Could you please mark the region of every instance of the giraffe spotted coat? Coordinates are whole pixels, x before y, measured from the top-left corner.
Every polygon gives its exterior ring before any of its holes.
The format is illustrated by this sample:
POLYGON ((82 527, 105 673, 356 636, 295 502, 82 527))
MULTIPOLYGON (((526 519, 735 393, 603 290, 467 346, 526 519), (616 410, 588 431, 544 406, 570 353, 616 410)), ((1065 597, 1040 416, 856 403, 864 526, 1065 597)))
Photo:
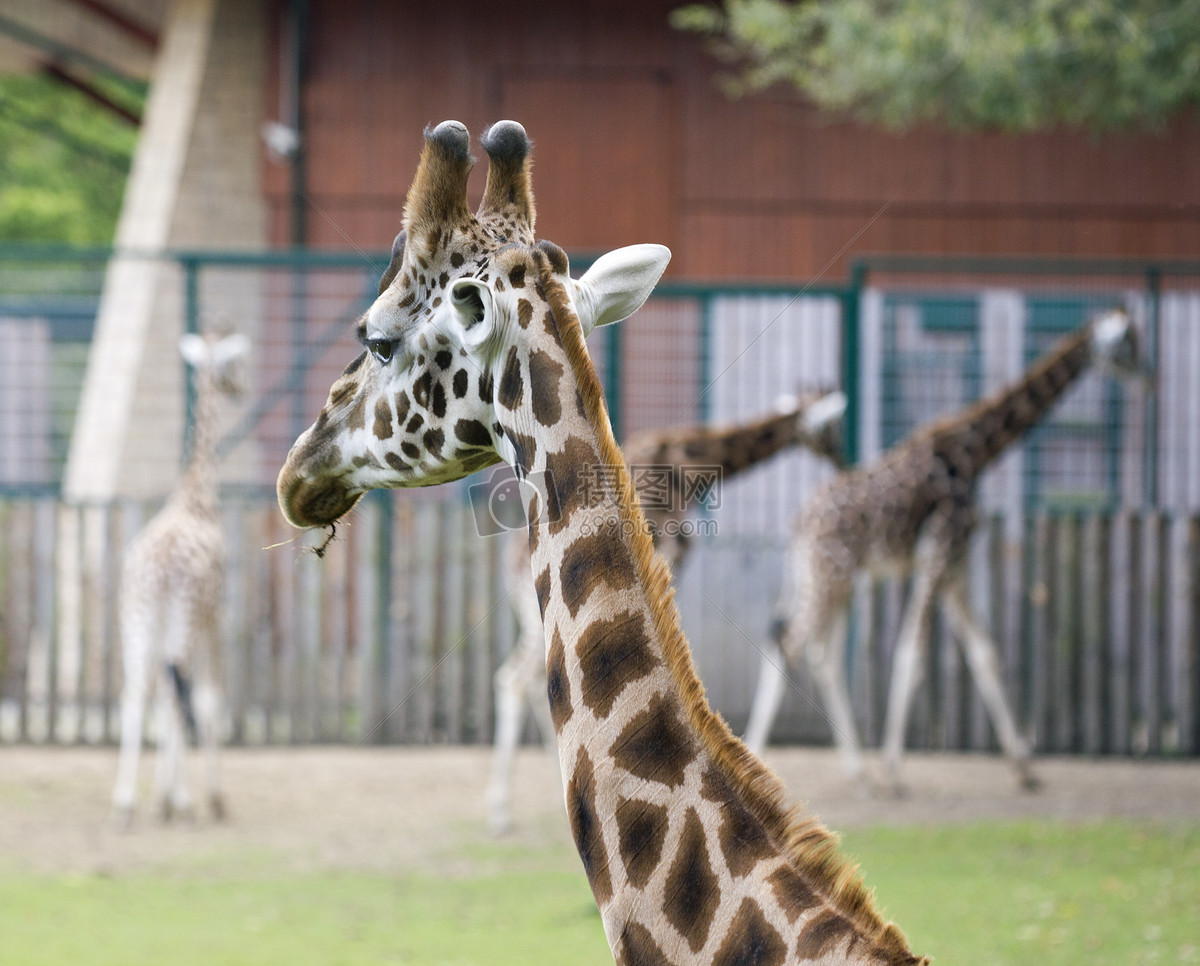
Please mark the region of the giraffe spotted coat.
MULTIPOLYGON (((677 575, 691 547, 686 518, 707 494, 697 492, 692 484, 698 471, 706 477, 716 473, 718 486, 790 447, 801 446, 839 466, 842 452, 842 418, 847 400, 842 392, 807 391, 780 399, 773 414, 741 423, 676 427, 639 433, 622 445, 655 545, 677 575)), ((511 829, 510 794, 512 765, 526 706, 533 712, 543 739, 553 751, 553 732, 545 702, 545 646, 525 535, 514 531, 505 553, 502 574, 517 623, 516 645, 495 673, 496 721, 491 774, 486 795, 489 823, 494 832, 511 829)))
POLYGON ((125 555, 120 586, 120 613, 124 678, 121 719, 121 747, 113 801, 120 824, 127 826, 133 818, 145 707, 152 687, 158 686, 158 750, 155 773, 155 793, 163 817, 191 813, 193 805, 186 779, 185 751, 188 737, 201 739, 205 750, 208 805, 218 819, 226 813, 217 760, 222 676, 219 618, 226 547, 219 513, 215 444, 218 397, 240 393, 239 358, 249 349, 242 334, 221 338, 186 335, 179 348, 194 374, 196 395, 191 452, 184 473, 165 504, 134 539, 125 555))
POLYGON ((454 479, 503 458, 526 482, 532 567, 546 635, 549 703, 558 741, 568 819, 616 961, 625 964, 917 963, 898 929, 880 919, 868 894, 836 852, 834 839, 815 819, 793 816, 777 778, 741 745, 707 703, 679 625, 667 567, 657 555, 605 411, 604 399, 583 340, 592 327, 619 321, 634 312, 651 292, 670 255, 661 246, 635 246, 603 255, 578 281, 570 277, 565 253, 549 242, 534 243, 528 138, 516 122, 497 123, 481 141, 491 160, 482 205, 474 216, 465 205, 471 161, 466 128, 450 120, 429 131, 405 209, 405 233, 383 292, 358 326, 366 350, 333 385, 319 419, 296 441, 278 478, 279 504, 293 525, 319 527, 340 519, 369 488, 421 485, 454 479), (595 466, 604 468, 604 487, 589 486, 595 466))
POLYGON ((934 604, 942 603, 1001 745, 1025 788, 1038 785, 1029 762, 1030 752, 1003 690, 997 646, 971 606, 964 563, 977 517, 977 484, 986 467, 1047 413, 1075 381, 1093 365, 1118 378, 1144 375, 1135 326, 1123 309, 1102 314, 1063 339, 1013 383, 960 413, 921 428, 870 464, 839 475, 816 492, 797 517, 787 559, 787 573, 779 607, 782 656, 768 653, 761 665, 759 688, 745 738, 754 750, 763 746, 784 691, 786 661, 809 660, 832 720, 835 737, 848 775, 860 778, 866 774, 843 672, 846 616, 856 573, 912 575, 912 586, 897 640, 884 733, 885 783, 899 789, 904 733, 912 698, 919 683, 934 604))

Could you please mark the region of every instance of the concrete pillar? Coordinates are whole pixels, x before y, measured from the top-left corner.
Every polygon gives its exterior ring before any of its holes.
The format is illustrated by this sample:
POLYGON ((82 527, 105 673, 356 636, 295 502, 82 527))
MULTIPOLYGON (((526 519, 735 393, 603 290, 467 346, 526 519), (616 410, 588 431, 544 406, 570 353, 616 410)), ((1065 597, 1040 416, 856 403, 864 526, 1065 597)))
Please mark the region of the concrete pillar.
MULTIPOLYGON (((63 482, 65 498, 78 501, 105 500, 118 496, 153 497, 167 493, 179 475, 184 413, 183 370, 176 347, 183 328, 183 278, 176 262, 161 257, 165 250, 192 247, 261 249, 266 243, 266 214, 260 188, 258 127, 261 123, 266 29, 263 4, 241 0, 174 0, 165 20, 145 114, 115 237, 118 254, 108 267, 63 482)), ((205 280, 214 297, 205 299, 205 322, 225 320, 254 338, 254 324, 261 315, 256 279, 242 273, 227 280, 205 280)))
MULTIPOLYGON (((63 481, 64 499, 69 503, 100 503, 119 497, 152 498, 168 494, 180 475, 185 411, 184 370, 177 346, 184 327, 184 280, 178 264, 164 253, 181 248, 263 249, 267 241, 266 216, 260 185, 259 128, 262 122, 266 18, 259 0, 173 0, 165 20, 138 144, 126 188, 115 241, 118 253, 108 265, 63 481)), ((98 654, 85 654, 101 636, 93 632, 84 578, 100 566, 101 543, 86 536, 95 528, 79 527, 79 507, 64 507, 56 551, 59 590, 55 638, 30 643, 31 682, 49 679, 40 668, 56 666, 55 695, 58 718, 49 724, 66 740, 87 733, 87 714, 78 705, 85 669, 98 667, 98 654)), ((256 339, 261 318, 261 279, 254 273, 211 274, 202 280, 203 314, 200 324, 225 324, 256 339)), ((226 462, 225 471, 246 479, 254 456, 245 445, 226 462)))

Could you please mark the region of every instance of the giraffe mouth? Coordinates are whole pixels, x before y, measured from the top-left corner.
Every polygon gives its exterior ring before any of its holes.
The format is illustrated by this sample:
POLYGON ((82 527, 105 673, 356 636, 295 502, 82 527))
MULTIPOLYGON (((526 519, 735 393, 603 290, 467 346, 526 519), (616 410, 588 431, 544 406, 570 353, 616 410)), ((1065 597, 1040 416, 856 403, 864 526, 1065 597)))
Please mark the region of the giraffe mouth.
POLYGON ((339 520, 355 506, 362 495, 361 491, 351 490, 338 478, 308 481, 297 475, 293 475, 288 478, 281 476, 277 489, 278 501, 284 516, 292 525, 301 528, 326 526, 339 520))

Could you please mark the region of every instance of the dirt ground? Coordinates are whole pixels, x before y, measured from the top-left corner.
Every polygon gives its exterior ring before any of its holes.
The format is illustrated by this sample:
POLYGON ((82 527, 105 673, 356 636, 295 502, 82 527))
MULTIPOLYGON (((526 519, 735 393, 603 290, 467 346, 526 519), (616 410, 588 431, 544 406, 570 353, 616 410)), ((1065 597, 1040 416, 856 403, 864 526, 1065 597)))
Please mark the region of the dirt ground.
MULTIPOLYGON (((225 752, 224 768, 231 819, 218 826, 202 815, 193 822, 163 826, 156 820, 145 793, 134 829, 123 833, 115 829, 108 805, 117 753, 111 749, 0 747, 0 870, 55 874, 106 875, 134 873, 227 874, 229 870, 296 871, 479 872, 527 851, 499 846, 487 829, 484 798, 491 757, 488 748, 371 748, 237 749, 225 752)), ((824 749, 777 749, 767 756, 792 792, 835 830, 874 824, 956 823, 1036 817, 1076 821, 1115 816, 1167 822, 1200 820, 1200 762, 1046 759, 1037 762, 1043 788, 1037 793, 1021 792, 1002 759, 986 756, 913 754, 906 762, 910 793, 900 800, 863 796, 842 779, 834 752, 824 749)), ((502 840, 537 854, 571 856, 555 762, 543 751, 531 749, 519 753, 514 778, 515 830, 502 840)), ((148 755, 142 770, 146 789, 152 764, 148 755)))

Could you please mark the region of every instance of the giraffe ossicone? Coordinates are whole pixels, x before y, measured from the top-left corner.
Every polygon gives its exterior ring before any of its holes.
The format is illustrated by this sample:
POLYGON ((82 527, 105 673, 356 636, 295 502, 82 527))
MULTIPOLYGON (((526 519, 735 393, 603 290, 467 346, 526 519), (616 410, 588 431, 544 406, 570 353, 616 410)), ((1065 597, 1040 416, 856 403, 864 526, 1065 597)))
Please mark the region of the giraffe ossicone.
MULTIPOLYGON (((491 161, 482 204, 473 216, 464 200, 471 161, 461 124, 445 123, 428 132, 406 204, 403 231, 387 286, 358 326, 365 350, 334 383, 322 412, 290 451, 277 483, 280 506, 293 525, 312 526, 337 521, 369 488, 427 485, 466 476, 502 459, 526 477, 539 472, 554 480, 545 524, 528 529, 532 571, 544 625, 550 714, 557 737, 568 819, 617 962, 678 964, 917 963, 900 931, 879 916, 868 893, 835 850, 835 839, 814 819, 793 815, 778 779, 737 740, 707 703, 679 624, 667 565, 655 553, 622 454, 612 435, 603 394, 583 340, 589 328, 631 315, 649 295, 670 257, 661 245, 632 246, 600 259, 577 281, 570 277, 565 252, 548 242, 535 242, 528 140, 516 122, 499 122, 483 140, 491 161), (601 499, 584 490, 603 479, 601 499)), ((538 520, 540 496, 530 495, 527 516, 538 520)))

